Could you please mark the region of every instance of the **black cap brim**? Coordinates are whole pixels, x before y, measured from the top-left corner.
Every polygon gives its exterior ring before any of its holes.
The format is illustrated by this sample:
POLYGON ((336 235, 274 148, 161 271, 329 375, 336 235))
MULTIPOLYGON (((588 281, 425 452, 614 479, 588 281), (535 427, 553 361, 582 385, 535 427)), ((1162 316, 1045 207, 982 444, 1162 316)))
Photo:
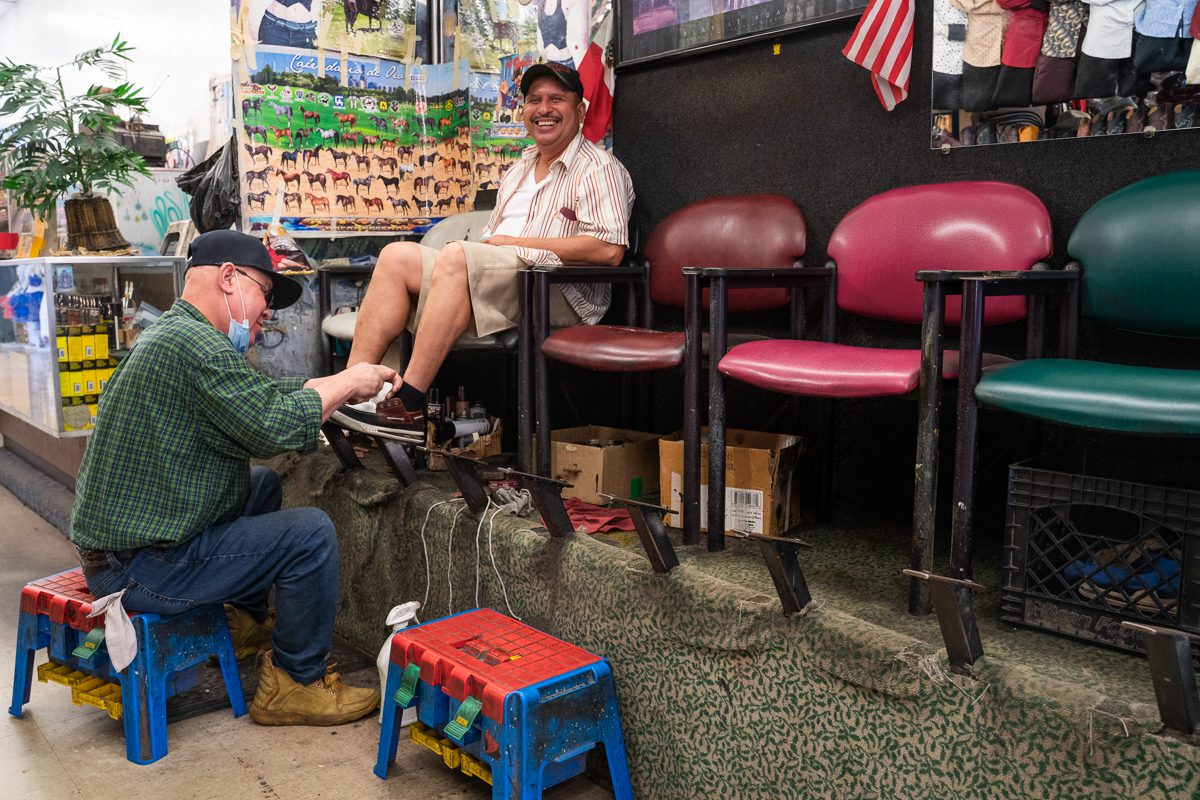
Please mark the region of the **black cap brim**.
POLYGON ((273 271, 269 273, 272 283, 272 302, 269 308, 280 310, 289 307, 299 300, 302 294, 303 288, 299 282, 288 276, 273 271))

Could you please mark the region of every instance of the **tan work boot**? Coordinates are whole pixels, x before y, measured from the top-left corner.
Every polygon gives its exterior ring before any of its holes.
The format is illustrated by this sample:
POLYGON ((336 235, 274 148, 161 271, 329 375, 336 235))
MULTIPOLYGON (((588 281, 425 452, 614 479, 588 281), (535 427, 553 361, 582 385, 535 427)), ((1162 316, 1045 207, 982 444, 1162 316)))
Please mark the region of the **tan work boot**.
POLYGON ((348 723, 368 715, 377 708, 380 698, 379 690, 342 685, 340 674, 331 668, 324 677, 308 685, 298 684, 285 671, 273 665, 273 652, 267 651, 261 655, 258 689, 250 707, 250 716, 257 723, 267 725, 300 725, 327 726, 348 723))
POLYGON ((235 651, 235 658, 240 661, 248 656, 270 649, 272 643, 271 636, 274 627, 275 615, 274 610, 269 611, 266 620, 261 623, 255 620, 251 614, 243 609, 225 603, 224 608, 231 637, 235 651))

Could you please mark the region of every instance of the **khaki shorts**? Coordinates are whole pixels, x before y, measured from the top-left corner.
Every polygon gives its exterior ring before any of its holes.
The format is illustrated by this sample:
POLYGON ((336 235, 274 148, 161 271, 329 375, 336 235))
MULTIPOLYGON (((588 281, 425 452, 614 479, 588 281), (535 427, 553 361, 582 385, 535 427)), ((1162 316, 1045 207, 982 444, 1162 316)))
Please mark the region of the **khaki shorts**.
MULTIPOLYGON (((519 272, 529 265, 517 255, 516 248, 464 241, 452 243, 463 247, 468 267, 468 286, 471 315, 466 334, 478 338, 518 326, 519 312, 519 272)), ((422 255, 423 271, 421 293, 416 306, 410 313, 407 325, 408 330, 415 333, 421 318, 439 250, 419 245, 422 255)), ((581 322, 579 315, 569 306, 559 285, 552 285, 550 292, 550 324, 555 327, 567 327, 577 325, 581 322)))

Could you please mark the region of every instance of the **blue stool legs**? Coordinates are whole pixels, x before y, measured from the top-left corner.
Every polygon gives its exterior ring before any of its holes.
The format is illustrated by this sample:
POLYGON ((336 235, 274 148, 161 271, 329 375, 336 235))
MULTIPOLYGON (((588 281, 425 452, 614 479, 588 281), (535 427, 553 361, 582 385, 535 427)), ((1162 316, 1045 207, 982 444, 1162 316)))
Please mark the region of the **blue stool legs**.
MULTIPOLYGON (((154 614, 139 614, 132 617, 138 641, 138 652, 133 662, 120 674, 127 759, 139 764, 149 764, 167 754, 166 702, 168 697, 188 687, 183 674, 213 655, 217 656, 234 716, 238 718, 247 712, 238 672, 234 650, 222 606, 210 604, 167 619, 154 614)), ((18 624, 11 714, 20 718, 29 699, 36 651, 46 647, 58 658, 66 657, 82 635, 63 624, 40 624, 38 615, 22 612, 18 624)), ((106 653, 100 652, 94 657, 101 660, 107 665, 106 653)), ((101 672, 107 676, 107 666, 101 672)))
POLYGON ((12 701, 9 712, 12 716, 19 718, 23 717, 23 705, 29 702, 36 650, 49 646, 49 637, 39 636, 37 616, 22 611, 19 616, 16 649, 14 661, 14 671, 12 701))
POLYGON ((386 683, 381 700, 383 712, 376 764, 373 771, 375 775, 382 779, 386 779, 388 771, 396 756, 400 731, 400 725, 403 709, 395 700, 395 694, 400 687, 403 672, 396 664, 389 662, 386 683))
POLYGON ((246 714, 244 698, 237 672, 235 654, 222 607, 217 604, 198 608, 167 619, 154 614, 139 614, 133 618, 138 639, 138 652, 133 662, 121 675, 127 759, 136 763, 147 764, 167 755, 166 701, 173 693, 168 684, 172 676, 200 663, 215 653, 218 657, 234 717, 246 714))
MULTIPOLYGON (((555 701, 567 700, 571 708, 596 710, 595 718, 582 713, 564 717, 562 705, 542 698, 543 683, 511 694, 505 700, 503 725, 483 717, 477 724, 500 746, 497 756, 481 756, 492 772, 493 800, 540 800, 544 786, 554 785, 581 772, 586 753, 598 744, 603 744, 616 800, 632 800, 633 796, 618 705, 609 666, 603 660, 580 671, 588 675, 574 688, 555 695, 555 701)), ((382 700, 384 710, 374 774, 384 780, 396 756, 403 708, 393 699, 401 683, 403 670, 390 663, 382 700)), ((448 720, 445 709, 422 707, 422 721, 439 731, 448 720)), ((421 703, 436 702, 444 698, 440 688, 421 685, 421 703)))

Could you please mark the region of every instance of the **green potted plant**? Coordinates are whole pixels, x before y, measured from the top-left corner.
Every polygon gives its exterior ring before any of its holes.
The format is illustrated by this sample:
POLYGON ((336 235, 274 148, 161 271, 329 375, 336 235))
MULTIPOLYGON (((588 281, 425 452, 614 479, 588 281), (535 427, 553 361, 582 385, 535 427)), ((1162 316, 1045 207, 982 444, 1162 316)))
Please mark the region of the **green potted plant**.
POLYGON ((69 97, 63 83, 63 68, 79 70, 98 68, 115 81, 122 81, 124 62, 130 61, 128 54, 132 49, 118 34, 110 44, 80 53, 69 62, 52 68, 0 60, 0 118, 13 121, 0 129, 0 156, 7 161, 7 175, 2 182, 15 204, 29 209, 40 219, 53 223, 58 198, 74 188, 78 192, 65 202, 69 250, 109 251, 130 247, 117 228, 111 205, 99 191, 131 185, 134 174, 149 175, 142 157, 118 143, 111 132, 123 122, 117 111, 137 113, 147 110, 140 89, 125 81, 110 89, 93 84, 83 93, 69 97))

